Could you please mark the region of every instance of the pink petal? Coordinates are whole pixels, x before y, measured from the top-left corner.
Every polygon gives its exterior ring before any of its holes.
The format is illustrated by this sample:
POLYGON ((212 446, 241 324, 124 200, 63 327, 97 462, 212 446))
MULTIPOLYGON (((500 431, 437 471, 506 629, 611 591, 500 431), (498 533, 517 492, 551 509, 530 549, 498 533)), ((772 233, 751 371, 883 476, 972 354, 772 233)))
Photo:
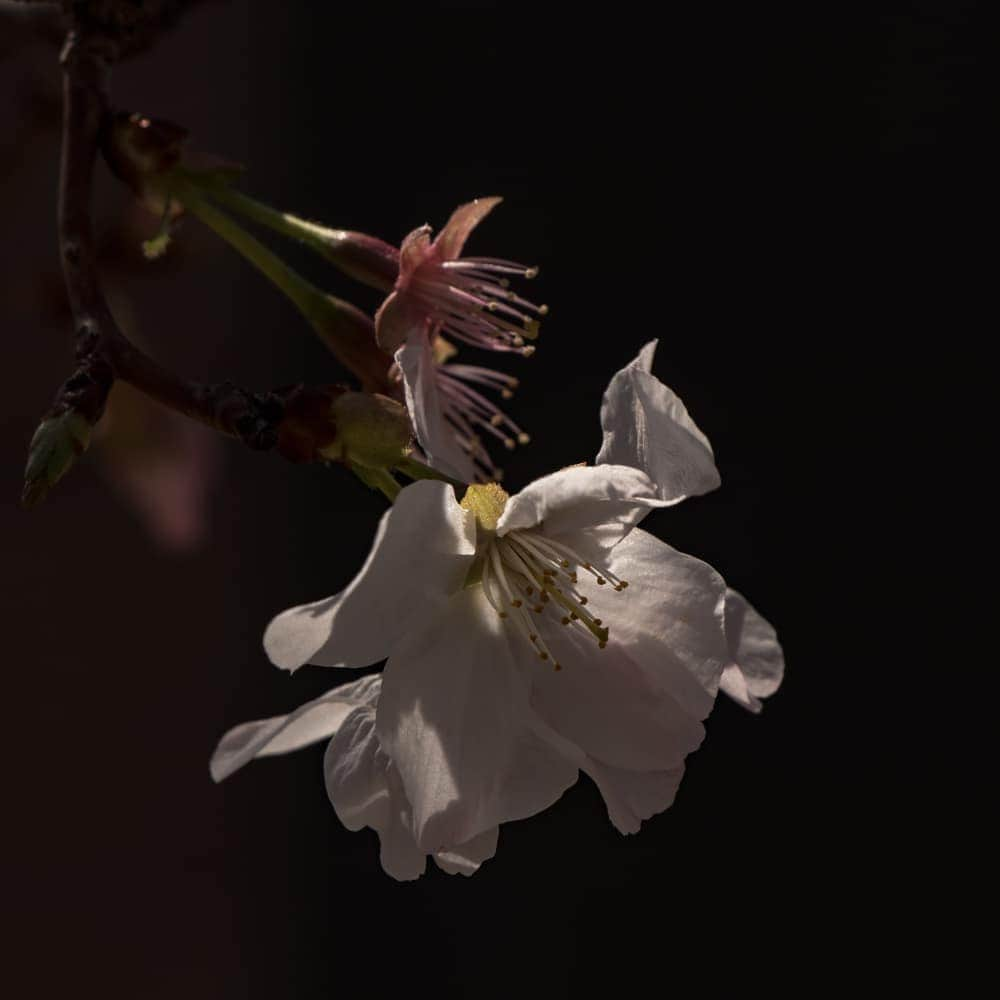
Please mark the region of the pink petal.
POLYGON ((438 260, 452 260, 460 255, 465 243, 472 231, 486 215, 503 200, 499 197, 485 197, 465 204, 456 209, 438 235, 433 244, 438 260))
POLYGON ((400 269, 397 281, 397 288, 405 286, 414 270, 422 264, 430 255, 432 248, 430 237, 431 228, 426 224, 414 230, 405 237, 400 248, 400 269))
POLYGON ((391 293, 380 306, 375 316, 375 333, 376 341, 380 349, 388 354, 392 354, 412 336, 423 331, 427 323, 426 315, 404 290, 398 290, 391 293))

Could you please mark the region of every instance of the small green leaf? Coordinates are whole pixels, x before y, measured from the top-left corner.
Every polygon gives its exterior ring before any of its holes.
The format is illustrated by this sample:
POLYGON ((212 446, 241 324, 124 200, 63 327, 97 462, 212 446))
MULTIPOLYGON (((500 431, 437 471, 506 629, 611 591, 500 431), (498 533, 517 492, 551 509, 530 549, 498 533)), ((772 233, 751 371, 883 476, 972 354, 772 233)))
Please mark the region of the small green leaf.
POLYGON ((88 447, 92 427, 83 416, 70 409, 60 414, 46 418, 40 423, 31 440, 25 472, 25 483, 22 495, 22 505, 29 510, 45 499, 49 491, 65 474, 77 459, 88 447))
POLYGON ((163 229, 150 239, 142 242, 141 246, 143 254, 146 259, 151 261, 157 259, 163 255, 169 247, 170 241, 170 235, 168 231, 163 229))

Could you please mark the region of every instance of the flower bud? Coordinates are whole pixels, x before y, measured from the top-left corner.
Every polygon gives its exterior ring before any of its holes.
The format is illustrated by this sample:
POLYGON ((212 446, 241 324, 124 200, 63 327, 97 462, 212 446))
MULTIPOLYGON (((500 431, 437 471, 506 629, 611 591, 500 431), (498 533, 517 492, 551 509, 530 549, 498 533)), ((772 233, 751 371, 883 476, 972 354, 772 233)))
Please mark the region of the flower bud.
POLYGON ((391 291, 397 281, 399 272, 399 252, 397 248, 375 237, 355 231, 332 229, 303 222, 314 230, 315 244, 322 256, 344 273, 366 285, 385 292, 391 291))
POLYGON ((25 472, 25 482, 22 494, 22 505, 29 510, 42 501, 50 490, 62 477, 89 445, 92 425, 76 410, 68 409, 58 414, 46 417, 38 426, 31 440, 25 472))
POLYGON ((198 175, 204 180, 227 183, 242 171, 241 166, 208 154, 190 153, 184 149, 189 135, 187 129, 166 120, 151 118, 139 113, 119 112, 113 116, 102 137, 102 148, 106 161, 116 176, 130 188, 146 208, 158 215, 168 214, 172 218, 182 214, 183 205, 170 197, 172 171, 182 166, 187 173, 198 175))
POLYGON ((298 385, 279 393, 283 400, 284 413, 277 427, 277 450, 286 458, 298 464, 326 460, 321 450, 329 447, 336 441, 337 433, 333 415, 333 403, 345 390, 337 386, 327 386, 315 388, 298 385))
POLYGON ((405 407, 387 396, 356 392, 344 392, 333 402, 332 413, 336 428, 336 439, 319 452, 325 459, 342 461, 374 469, 391 468, 407 457, 412 449, 412 431, 405 407))
POLYGON ((150 118, 138 113, 119 112, 113 116, 103 136, 102 147, 106 161, 112 170, 152 212, 162 213, 165 206, 160 181, 164 174, 179 163, 188 134, 187 130, 168 121, 150 118))

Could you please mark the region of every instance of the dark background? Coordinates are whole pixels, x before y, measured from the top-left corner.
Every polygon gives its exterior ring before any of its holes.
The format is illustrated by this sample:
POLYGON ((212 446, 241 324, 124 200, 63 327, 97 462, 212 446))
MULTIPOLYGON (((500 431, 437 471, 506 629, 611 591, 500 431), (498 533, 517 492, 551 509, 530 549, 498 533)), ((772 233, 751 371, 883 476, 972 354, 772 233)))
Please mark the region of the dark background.
MULTIPOLYGON (((940 750, 953 739, 923 703, 942 672, 926 604, 937 551, 923 515, 955 478, 938 392, 949 342, 963 327, 963 253, 979 225, 977 129, 966 109, 977 64, 973 4, 915 4, 857 17, 760 5, 665 8, 661 20, 636 7, 569 8, 558 19, 515 3, 376 5, 206 3, 114 75, 116 102, 188 125, 196 146, 248 164, 247 190, 279 207, 393 240, 478 195, 506 196, 469 249, 540 264, 537 292, 552 308, 536 357, 508 365, 524 382, 510 410, 535 439, 505 464, 513 489, 554 467, 592 458, 599 443, 598 406, 605 383, 649 338, 660 338, 655 372, 678 392, 715 447, 723 489, 649 518, 650 531, 713 564, 778 627, 789 664, 785 684, 757 719, 721 698, 673 807, 627 839, 615 833, 586 778, 541 816, 503 827, 498 854, 470 881, 430 869, 417 884, 395 884, 379 870, 375 833, 344 831, 324 796, 320 748, 255 764, 217 788, 206 763, 220 733, 238 722, 286 711, 351 675, 311 669, 290 678, 268 665, 259 636, 276 610, 338 590, 361 565, 384 504, 343 472, 291 465, 222 442, 205 539, 165 549, 112 483, 111 458, 99 445, 38 511, 16 509, 26 441, 71 360, 54 237, 58 105, 57 39, 41 16, 0 11, 0 208, 3 226, 0 322, 7 348, 2 449, 6 725, 2 737, 8 974, 35 996, 315 998, 412 990, 445 997, 662 994, 690 977, 709 991, 734 977, 768 989, 897 985, 904 965, 929 984, 948 873, 936 861, 935 832, 951 780, 940 750)), ((102 168, 97 213, 117 307, 152 352, 189 376, 257 387, 343 376, 278 292, 191 222, 164 261, 143 263, 137 241, 152 230, 102 168)), ((378 299, 289 245, 287 255, 317 282, 370 308, 378 299)))

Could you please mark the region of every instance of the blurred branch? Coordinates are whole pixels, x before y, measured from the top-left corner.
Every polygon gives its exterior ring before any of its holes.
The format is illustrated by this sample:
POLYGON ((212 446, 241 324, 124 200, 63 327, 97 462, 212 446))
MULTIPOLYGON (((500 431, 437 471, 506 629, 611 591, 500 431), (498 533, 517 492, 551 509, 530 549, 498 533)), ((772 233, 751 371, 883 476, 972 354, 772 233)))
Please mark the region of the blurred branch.
MULTIPOLYGON (((114 380, 126 381, 163 405, 233 437, 256 450, 282 449, 284 423, 290 401, 300 401, 304 394, 323 395, 325 390, 292 389, 254 394, 231 383, 199 384, 181 379, 141 351, 125 336, 108 307, 98 275, 90 208, 93 173, 102 134, 110 117, 110 67, 118 51, 116 39, 102 32, 77 26, 69 34, 61 58, 64 81, 64 117, 58 202, 60 255, 75 328, 75 371, 61 387, 39 429, 64 427, 66 415, 93 427, 103 413, 114 380)), ((41 499, 68 466, 67 462, 41 476, 38 455, 53 447, 37 434, 32 446, 35 475, 26 483, 24 501, 29 506, 41 499)), ((86 435, 79 431, 71 443, 78 454, 86 445, 86 435)), ((307 457, 300 446, 293 457, 300 461, 307 457)), ((330 430, 317 428, 318 435, 330 430)))
POLYGON ((115 377, 128 382, 164 405, 237 438, 253 448, 271 448, 275 443, 283 406, 275 394, 258 395, 229 384, 201 385, 180 379, 136 348, 120 330, 106 303, 96 270, 94 242, 89 210, 93 170, 99 146, 100 131, 109 112, 110 53, 100 37, 88 37, 72 31, 63 53, 65 111, 59 195, 59 238, 65 278, 75 324, 77 369, 61 390, 55 409, 73 408, 93 422, 99 417, 115 377))

